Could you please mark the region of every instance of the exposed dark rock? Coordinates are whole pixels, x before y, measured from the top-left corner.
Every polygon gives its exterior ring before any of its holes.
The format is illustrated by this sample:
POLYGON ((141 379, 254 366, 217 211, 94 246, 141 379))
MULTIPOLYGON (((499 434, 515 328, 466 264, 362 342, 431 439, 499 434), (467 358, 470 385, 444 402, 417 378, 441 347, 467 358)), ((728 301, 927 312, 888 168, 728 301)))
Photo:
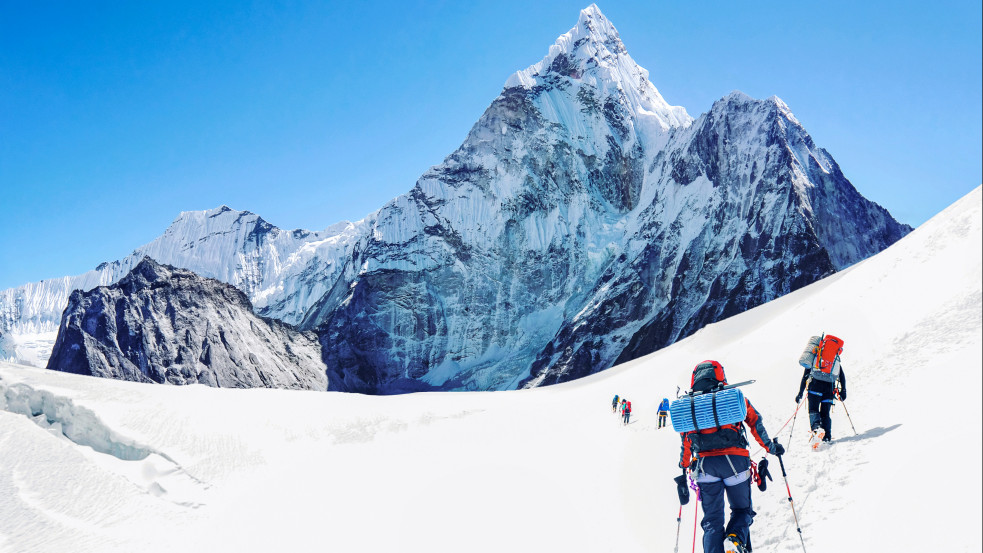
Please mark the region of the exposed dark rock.
POLYGON ((199 383, 219 387, 270 387, 326 390, 328 384, 316 336, 312 333, 301 332, 282 322, 258 317, 245 294, 232 286, 145 258, 125 277, 113 286, 73 292, 64 314, 56 343, 48 364, 49 369, 132 381, 177 384, 199 383))

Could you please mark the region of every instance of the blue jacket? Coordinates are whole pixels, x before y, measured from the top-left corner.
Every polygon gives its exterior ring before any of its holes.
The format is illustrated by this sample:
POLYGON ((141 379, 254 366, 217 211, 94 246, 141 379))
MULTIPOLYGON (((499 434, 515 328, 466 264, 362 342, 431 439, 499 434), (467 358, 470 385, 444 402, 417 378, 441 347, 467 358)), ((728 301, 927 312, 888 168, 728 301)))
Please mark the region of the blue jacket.
POLYGON ((663 411, 668 412, 669 408, 669 400, 666 398, 664 398, 661 403, 658 409, 660 412, 663 411))

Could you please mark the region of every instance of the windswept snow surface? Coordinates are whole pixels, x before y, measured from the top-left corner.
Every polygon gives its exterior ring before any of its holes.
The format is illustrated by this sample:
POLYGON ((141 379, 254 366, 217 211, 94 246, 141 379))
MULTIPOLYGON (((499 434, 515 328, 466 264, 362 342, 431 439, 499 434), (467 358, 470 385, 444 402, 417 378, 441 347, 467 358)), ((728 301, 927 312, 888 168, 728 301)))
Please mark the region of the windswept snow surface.
MULTIPOLYGON (((415 394, 387 397, 281 390, 154 386, 73 375, 8 364, 0 365, 0 542, 1 552, 264 551, 558 551, 672 551, 679 508, 674 488, 680 438, 670 430, 656 430, 655 407, 664 396, 672 398, 695 364, 709 357, 723 362, 731 381, 758 380, 744 392, 763 414, 768 431, 790 446, 784 461, 797 515, 808 551, 978 551, 982 462, 976 439, 981 425, 981 373, 983 369, 981 189, 977 190, 884 252, 804 289, 709 327, 665 350, 577 381, 540 389, 504 392, 415 394), (833 410, 834 445, 816 454, 808 449, 806 413, 800 413, 792 436, 788 425, 801 372, 796 362, 808 336, 825 331, 842 337, 853 431, 841 405, 833 410), (633 401, 633 422, 625 428, 609 408, 615 393, 633 401)), ((778 463, 773 463, 776 479, 763 494, 755 489, 753 538, 756 551, 802 552, 778 463)), ((683 508, 680 551, 692 548, 695 501, 683 508)))

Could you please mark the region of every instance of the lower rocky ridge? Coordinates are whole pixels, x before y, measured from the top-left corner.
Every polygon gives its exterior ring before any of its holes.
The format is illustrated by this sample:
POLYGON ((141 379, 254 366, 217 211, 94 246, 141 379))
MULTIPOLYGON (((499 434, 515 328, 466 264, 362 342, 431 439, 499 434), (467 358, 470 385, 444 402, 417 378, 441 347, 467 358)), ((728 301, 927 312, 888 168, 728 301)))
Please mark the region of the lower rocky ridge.
POLYGON ((245 294, 233 286, 200 276, 190 271, 160 264, 147 257, 115 285, 84 291, 76 290, 71 294, 47 368, 52 370, 132 381, 164 383, 181 385, 198 383, 216 387, 248 388, 252 387, 327 390, 328 382, 317 337, 314 333, 300 331, 286 323, 257 316, 245 294))

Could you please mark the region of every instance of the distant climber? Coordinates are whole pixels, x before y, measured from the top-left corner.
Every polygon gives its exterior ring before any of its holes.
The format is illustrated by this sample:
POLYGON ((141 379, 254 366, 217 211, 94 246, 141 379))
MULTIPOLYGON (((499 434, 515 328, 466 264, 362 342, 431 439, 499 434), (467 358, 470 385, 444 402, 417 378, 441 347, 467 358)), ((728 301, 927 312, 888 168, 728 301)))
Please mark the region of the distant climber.
POLYGON ((808 391, 808 410, 812 435, 810 439, 815 449, 822 442, 832 441, 830 411, 836 399, 845 400, 847 395, 845 374, 841 365, 839 355, 842 351, 843 340, 831 335, 824 335, 820 337, 811 337, 810 342, 812 352, 808 346, 799 363, 805 368, 795 400, 797 405, 802 399, 803 392, 808 391))
MULTIPOLYGON (((749 529, 754 516, 751 499, 751 465, 744 425, 748 427, 756 441, 772 455, 780 456, 785 453, 783 446, 769 437, 759 413, 745 397, 747 411, 744 420, 735 423, 681 433, 682 445, 679 465, 685 472, 676 478, 676 484, 685 479, 686 469, 699 488, 704 515, 702 522, 704 552, 709 553, 722 553, 726 542, 729 551, 752 551, 749 529), (724 497, 725 493, 730 507, 730 520, 724 525, 724 497)), ((727 384, 723 366, 715 361, 704 361, 694 368, 690 385, 694 392, 706 392, 727 384)))
POLYGON ((623 399, 622 406, 622 411, 623 425, 627 425, 629 422, 631 411, 631 402, 626 399, 623 399))
POLYGON ((612 408, 612 412, 616 413, 617 411, 618 406, 619 402, 619 396, 616 394, 613 399, 611 407, 612 408))
POLYGON ((660 404, 658 408, 658 429, 660 429, 666 425, 666 421, 669 411, 669 400, 665 397, 660 404))

